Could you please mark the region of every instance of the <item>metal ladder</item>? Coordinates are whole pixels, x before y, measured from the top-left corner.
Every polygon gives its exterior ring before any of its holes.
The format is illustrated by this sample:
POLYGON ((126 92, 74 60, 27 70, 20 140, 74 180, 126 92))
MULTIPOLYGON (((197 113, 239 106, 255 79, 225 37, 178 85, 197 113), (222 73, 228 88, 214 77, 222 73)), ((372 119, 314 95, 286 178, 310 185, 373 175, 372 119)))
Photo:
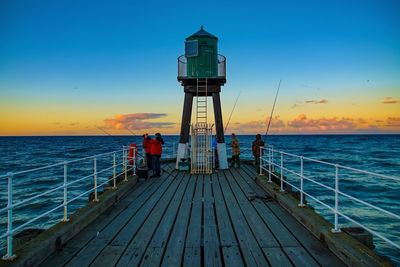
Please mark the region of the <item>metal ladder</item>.
POLYGON ((197 79, 196 110, 196 124, 192 126, 192 147, 191 162, 192 166, 191 169, 191 173, 196 174, 207 173, 207 174, 212 172, 212 159, 209 157, 212 156, 211 149, 212 128, 207 122, 208 118, 207 114, 208 104, 207 98, 208 88, 208 82, 207 78, 197 79))
POLYGON ((207 78, 203 79, 197 79, 197 88, 196 109, 196 123, 207 123, 207 103, 208 105, 207 96, 207 78), (204 96, 200 96, 199 94, 199 90, 200 91, 204 92, 204 96))

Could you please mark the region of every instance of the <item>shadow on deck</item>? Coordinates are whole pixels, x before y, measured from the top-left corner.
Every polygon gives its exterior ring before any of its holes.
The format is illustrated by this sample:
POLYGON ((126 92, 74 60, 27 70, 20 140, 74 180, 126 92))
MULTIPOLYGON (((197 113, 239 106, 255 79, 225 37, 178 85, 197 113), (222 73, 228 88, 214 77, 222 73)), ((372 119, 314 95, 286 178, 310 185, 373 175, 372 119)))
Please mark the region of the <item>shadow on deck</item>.
POLYGON ((265 191, 252 180, 256 172, 254 167, 245 165, 238 169, 232 169, 209 175, 192 175, 175 171, 172 164, 164 164, 162 177, 150 179, 138 184, 120 201, 115 204, 79 234, 68 242, 60 251, 53 254, 43 262, 42 266, 156 266, 269 266, 344 266, 342 262, 285 210, 266 195, 265 191))

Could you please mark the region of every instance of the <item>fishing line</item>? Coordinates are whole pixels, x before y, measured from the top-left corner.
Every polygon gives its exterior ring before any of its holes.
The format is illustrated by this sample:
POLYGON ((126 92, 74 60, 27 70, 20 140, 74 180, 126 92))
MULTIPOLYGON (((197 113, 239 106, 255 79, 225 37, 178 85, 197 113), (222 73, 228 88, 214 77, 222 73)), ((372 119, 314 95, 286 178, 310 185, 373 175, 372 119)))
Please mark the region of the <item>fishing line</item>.
POLYGON ((124 127, 125 129, 129 131, 132 135, 136 137, 136 135, 129 129, 125 126, 124 127))
POLYGON ((95 126, 97 129, 101 130, 101 131, 109 136, 110 136, 115 140, 113 141, 117 141, 121 146, 125 146, 125 144, 124 144, 117 138, 113 135, 112 135, 103 129, 99 127, 95 126))
POLYGON ((272 119, 273 114, 275 107, 276 102, 278 94, 280 89, 282 79, 281 81, 280 79, 279 83, 275 97, 273 105, 270 116, 266 132, 264 138, 264 143, 266 142, 266 138, 268 134, 270 126, 272 119))
POLYGON ((241 90, 238 94, 238 95, 236 99, 233 107, 231 112, 227 123, 224 130, 224 133, 226 133, 226 131, 230 122, 231 117, 235 108, 241 93, 241 90))

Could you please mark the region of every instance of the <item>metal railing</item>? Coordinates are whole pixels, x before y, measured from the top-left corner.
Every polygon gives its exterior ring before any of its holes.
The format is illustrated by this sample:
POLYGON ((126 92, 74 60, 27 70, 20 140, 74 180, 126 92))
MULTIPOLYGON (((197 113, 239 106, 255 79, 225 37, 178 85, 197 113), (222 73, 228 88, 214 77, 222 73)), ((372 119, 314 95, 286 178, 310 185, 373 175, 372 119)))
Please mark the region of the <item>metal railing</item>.
POLYGON ((332 232, 336 233, 341 231, 339 224, 340 217, 368 231, 394 247, 400 250, 400 244, 389 239, 379 232, 372 229, 365 224, 340 211, 341 206, 339 201, 340 197, 353 201, 365 208, 369 208, 381 213, 386 216, 397 221, 400 225, 400 215, 394 213, 390 211, 377 206, 359 198, 350 195, 340 190, 340 181, 345 179, 341 175, 342 172, 352 172, 358 175, 361 174, 368 175, 377 178, 385 179, 400 182, 400 178, 390 176, 331 163, 289 153, 275 149, 272 147, 260 147, 260 159, 259 174, 263 176, 263 171, 267 172, 268 182, 272 182, 272 177, 277 178, 280 182, 280 191, 285 192, 285 184, 290 186, 298 191, 300 195, 298 207, 305 207, 304 195, 308 197, 333 213, 334 220, 332 232), (334 186, 330 186, 311 178, 311 175, 306 175, 305 168, 306 163, 321 164, 326 168, 331 168, 334 175, 334 186), (317 186, 313 189, 322 188, 333 193, 333 206, 321 200, 316 196, 309 192, 305 192, 305 182, 317 186), (292 170, 288 165, 293 167, 297 165, 299 172, 292 170), (289 175, 293 178, 290 183, 286 176, 289 175), (295 186, 294 181, 300 182, 300 186, 295 186), (284 165, 285 161, 291 161, 291 163, 284 165), (292 162, 296 159, 296 163, 292 162))
POLYGON ((94 193, 93 201, 98 203, 98 188, 110 183, 111 179, 113 184, 112 189, 117 189, 117 169, 122 168, 122 172, 119 174, 124 174, 124 181, 128 181, 128 172, 132 171, 135 176, 136 168, 136 152, 134 147, 131 153, 133 155, 129 157, 129 148, 123 146, 122 150, 99 154, 92 156, 63 162, 33 169, 26 170, 12 173, 10 172, 4 175, 0 175, 0 179, 8 179, 7 196, 7 206, 0 209, 0 214, 7 212, 7 232, 0 236, 0 241, 7 237, 7 246, 6 253, 2 258, 5 260, 11 260, 15 258, 13 247, 13 239, 15 235, 23 230, 29 225, 50 214, 58 210, 63 209, 63 215, 62 222, 69 222, 68 209, 68 205, 73 202, 86 196, 91 193, 94 193), (62 168, 63 172, 62 185, 48 190, 37 195, 27 198, 15 203, 13 201, 14 195, 13 190, 14 178, 22 175, 46 170, 52 168, 62 168), (13 211, 17 208, 22 206, 39 198, 53 193, 53 192, 60 190, 63 192, 62 203, 52 208, 47 211, 28 220, 17 227, 13 227, 14 218, 13 217, 13 211), (93 172, 90 174, 73 181, 69 181, 68 172, 69 167, 73 164, 92 161, 93 172), (72 198, 68 199, 69 188, 77 183, 89 180, 92 179, 94 185, 88 190, 83 192, 72 198), (99 170, 98 160, 111 157, 110 164, 111 165, 99 170), (110 171, 110 175, 105 182, 101 182, 98 176, 101 174, 106 174, 110 171), (117 156, 122 153, 121 162, 117 162, 117 156))

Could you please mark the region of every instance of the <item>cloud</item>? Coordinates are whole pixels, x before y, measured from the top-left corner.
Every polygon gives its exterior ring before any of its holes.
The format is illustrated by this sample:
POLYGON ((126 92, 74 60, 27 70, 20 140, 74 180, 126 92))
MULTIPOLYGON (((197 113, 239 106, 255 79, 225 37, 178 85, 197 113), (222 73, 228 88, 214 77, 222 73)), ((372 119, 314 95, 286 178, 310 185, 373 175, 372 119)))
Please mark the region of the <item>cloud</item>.
POLYGON ((357 129, 357 120, 349 118, 342 118, 340 119, 336 117, 330 118, 310 119, 304 114, 299 114, 297 117, 287 123, 287 126, 301 132, 322 132, 326 131, 333 132, 345 132, 352 131, 357 129))
POLYGON ((391 127, 400 127, 400 117, 388 117, 386 120, 386 126, 391 127))
POLYGON ((392 97, 385 97, 382 101, 381 103, 384 104, 394 104, 399 103, 399 100, 396 99, 392 97))
POLYGON ((307 104, 311 104, 309 103, 316 104, 327 104, 328 102, 328 100, 324 99, 320 99, 322 100, 309 100, 303 101, 307 104))
MULTIPOLYGON (((280 128, 285 127, 285 123, 281 120, 279 115, 278 115, 274 117, 273 117, 271 121, 270 128, 280 128)), ((269 120, 269 118, 266 118, 265 121, 265 125, 268 126, 269 120)))
POLYGON ((141 130, 155 128, 168 128, 172 127, 175 123, 171 122, 151 122, 147 120, 163 118, 168 115, 164 113, 135 113, 133 114, 119 114, 114 116, 114 118, 108 118, 104 120, 105 126, 107 128, 119 129, 123 129, 127 128, 131 130, 141 130))
MULTIPOLYGON (((228 128, 228 132, 252 133, 261 132, 265 132, 269 121, 269 117, 265 120, 257 120, 241 123, 240 122, 232 123, 228 128)), ((270 128, 270 130, 279 131, 285 128, 285 124, 283 120, 281 120, 279 116, 275 116, 271 121, 270 128)))
MULTIPOLYGON (((279 116, 275 116, 271 122, 269 133, 306 134, 315 133, 319 134, 358 133, 396 133, 400 132, 400 117, 389 117, 384 120, 363 118, 337 117, 324 117, 310 118, 305 114, 299 114, 292 119, 286 120, 282 120, 279 116)), ((264 120, 254 120, 246 122, 232 122, 228 128, 228 132, 233 132, 247 134, 262 133, 266 131, 269 119, 268 117, 264 120)))

